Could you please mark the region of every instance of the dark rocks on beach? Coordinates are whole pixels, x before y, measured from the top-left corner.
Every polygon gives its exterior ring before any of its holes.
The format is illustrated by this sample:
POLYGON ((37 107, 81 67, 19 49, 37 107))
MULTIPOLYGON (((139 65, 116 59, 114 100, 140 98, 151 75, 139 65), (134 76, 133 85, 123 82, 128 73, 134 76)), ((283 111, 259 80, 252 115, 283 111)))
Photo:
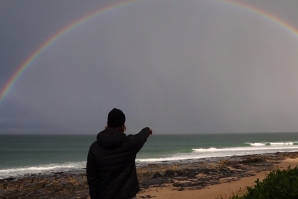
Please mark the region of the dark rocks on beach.
MULTIPOLYGON (((281 153, 261 155, 253 155, 224 158, 213 160, 201 160, 197 162, 185 163, 181 162, 170 164, 168 162, 164 164, 152 164, 138 168, 138 176, 141 190, 155 187, 170 186, 179 191, 202 189, 210 185, 234 181, 244 177, 255 175, 256 172, 267 170, 274 168, 274 164, 287 157, 298 158, 298 152, 291 153, 281 153)), ((71 199, 89 199, 88 192, 88 187, 86 177, 84 173, 57 172, 47 175, 40 174, 27 176, 20 178, 16 178, 12 177, 0 180, 0 198, 7 199, 48 199, 46 198, 62 199, 66 198, 71 199)), ((155 196, 147 195, 139 198, 152 198, 155 196)))
POLYGON ((74 174, 60 173, 58 176, 57 173, 50 175, 39 175, 24 177, 16 181, 10 179, 5 183, 0 182, 0 198, 8 199, 17 198, 24 199, 28 198, 32 199, 43 198, 82 198, 86 199, 88 196, 88 187, 86 182, 86 178, 84 174, 74 174))
POLYGON ((161 177, 163 176, 158 172, 157 172, 153 174, 152 178, 156 178, 161 177))
MULTIPOLYGON (((207 162, 180 163, 175 165, 151 165, 146 174, 151 174, 150 178, 139 175, 140 183, 142 188, 145 189, 156 185, 163 186, 170 184, 174 187, 174 189, 179 191, 184 190, 188 190, 201 189, 207 186, 224 182, 231 182, 244 177, 253 176, 258 172, 273 169, 276 162, 271 160, 281 160, 289 156, 293 158, 298 156, 297 151, 286 155, 282 153, 278 154, 254 155, 250 155, 244 156, 223 158, 219 159, 217 163, 205 161, 207 162)), ((146 168, 141 168, 141 170, 146 170, 146 168)))

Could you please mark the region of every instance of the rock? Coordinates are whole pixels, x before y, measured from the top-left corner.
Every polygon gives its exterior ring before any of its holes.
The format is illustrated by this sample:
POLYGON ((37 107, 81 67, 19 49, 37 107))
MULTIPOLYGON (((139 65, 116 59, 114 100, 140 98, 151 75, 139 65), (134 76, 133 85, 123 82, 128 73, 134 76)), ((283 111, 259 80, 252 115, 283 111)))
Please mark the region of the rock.
POLYGON ((162 177, 162 175, 158 172, 156 172, 156 174, 155 172, 151 178, 155 178, 162 177))
POLYGON ((233 168, 238 169, 242 169, 242 166, 238 164, 236 164, 232 166, 233 168))
POLYGON ((172 170, 166 170, 165 172, 165 176, 169 177, 173 177, 175 174, 176 173, 172 170))

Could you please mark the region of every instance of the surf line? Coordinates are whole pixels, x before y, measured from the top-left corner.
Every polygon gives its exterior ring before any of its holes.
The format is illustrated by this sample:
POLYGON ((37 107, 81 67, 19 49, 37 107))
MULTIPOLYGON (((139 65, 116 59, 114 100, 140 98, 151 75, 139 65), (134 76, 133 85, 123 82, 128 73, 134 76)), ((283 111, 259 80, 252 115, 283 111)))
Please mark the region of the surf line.
MULTIPOLYGON (((135 2, 142 1, 146 0, 125 0, 127 1, 116 2, 118 3, 109 4, 86 15, 74 21, 63 28, 49 38, 40 46, 27 58, 21 64, 5 84, 0 93, 0 103, 1 103, 18 78, 23 72, 38 56, 38 55, 59 38, 76 27, 90 19, 100 14, 114 9, 120 7, 131 4, 135 2)), ((298 36, 298 29, 289 23, 267 12, 249 4, 235 0, 215 0, 213 1, 221 2, 232 5, 236 6, 241 9, 244 9, 252 13, 265 18, 290 32, 296 36, 298 36)))

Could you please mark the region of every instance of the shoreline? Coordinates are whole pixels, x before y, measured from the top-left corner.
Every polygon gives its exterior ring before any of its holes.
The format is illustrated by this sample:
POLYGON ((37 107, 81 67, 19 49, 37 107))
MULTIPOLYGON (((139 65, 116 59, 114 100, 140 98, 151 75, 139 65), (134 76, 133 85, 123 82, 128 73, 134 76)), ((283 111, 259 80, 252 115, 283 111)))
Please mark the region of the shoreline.
MULTIPOLYGON (((187 162, 183 161, 173 162, 167 162, 155 164, 150 164, 137 168, 141 191, 137 194, 137 198, 169 198, 174 199, 182 198, 189 199, 196 198, 213 199, 220 198, 221 195, 226 198, 241 188, 243 190, 247 186, 252 186, 257 178, 262 179, 271 171, 277 168, 286 169, 290 164, 292 169, 298 165, 298 152, 280 152, 271 154, 249 155, 207 159, 201 159, 187 162)), ((88 186, 86 180, 85 172, 57 172, 49 174, 35 174, 18 178, 8 178, 0 180, 0 198, 58 198, 78 198, 85 199, 89 198, 88 193, 88 186)))
MULTIPOLYGON (((182 198, 189 199, 221 199, 219 198, 227 199, 237 193, 241 194, 245 193, 246 188, 255 185, 255 182, 258 178, 261 182, 271 170, 266 170, 264 171, 260 171, 251 176, 241 178, 233 179, 229 178, 223 179, 222 183, 207 186, 201 189, 197 189, 193 190, 187 189, 183 190, 183 191, 175 189, 172 185, 168 185, 164 187, 152 187, 148 189, 143 190, 138 194, 138 198, 151 198, 178 199, 182 198)), ((289 165, 293 168, 298 165, 298 158, 294 159, 287 159, 276 165, 279 169, 283 170, 288 168, 289 165)))
MULTIPOLYGON (((154 198, 177 199, 181 198, 190 199, 221 199, 219 198, 227 199, 235 193, 244 193, 248 186, 253 186, 258 178, 261 181, 273 170, 278 168, 282 170, 289 168, 287 167, 293 168, 298 166, 298 155, 296 151, 290 154, 282 153, 270 154, 264 157, 260 155, 251 155, 235 158, 238 160, 228 159, 230 158, 222 159, 218 163, 210 162, 204 165, 205 169, 201 167, 197 167, 196 170, 199 174, 193 175, 186 169, 181 169, 187 172, 183 175, 177 175, 176 177, 172 177, 172 182, 164 184, 161 186, 152 186, 143 190, 138 194, 138 198, 154 198)), ((179 173, 184 173, 179 169, 178 169, 179 173)))

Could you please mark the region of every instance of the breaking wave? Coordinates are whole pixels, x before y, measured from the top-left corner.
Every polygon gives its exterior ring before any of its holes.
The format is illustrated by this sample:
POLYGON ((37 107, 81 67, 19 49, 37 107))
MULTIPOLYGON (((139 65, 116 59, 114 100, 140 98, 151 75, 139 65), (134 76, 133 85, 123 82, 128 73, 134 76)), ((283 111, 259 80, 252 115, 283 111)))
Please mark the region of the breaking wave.
POLYGON ((32 166, 24 167, 18 167, 6 169, 0 169, 0 179, 4 179, 10 177, 21 177, 27 175, 38 174, 42 173, 44 174, 48 174, 56 172, 65 172, 69 171, 82 169, 86 167, 86 162, 66 162, 68 163, 54 164, 48 164, 32 166))

